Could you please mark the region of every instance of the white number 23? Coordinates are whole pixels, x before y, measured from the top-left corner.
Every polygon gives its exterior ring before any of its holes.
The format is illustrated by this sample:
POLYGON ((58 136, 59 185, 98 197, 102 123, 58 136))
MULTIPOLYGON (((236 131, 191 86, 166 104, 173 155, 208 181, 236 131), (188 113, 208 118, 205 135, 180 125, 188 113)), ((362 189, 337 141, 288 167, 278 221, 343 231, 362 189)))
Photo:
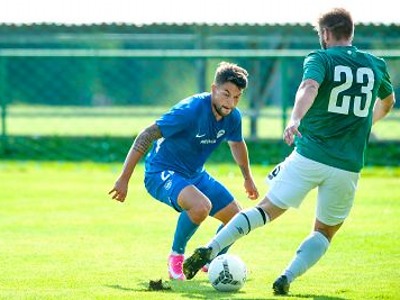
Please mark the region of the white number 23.
POLYGON ((340 82, 343 74, 344 76, 344 82, 338 86, 332 89, 329 100, 328 111, 341 114, 349 114, 350 104, 353 102, 353 107, 354 115, 361 117, 367 117, 372 100, 372 91, 374 84, 374 72, 369 68, 358 68, 356 72, 356 83, 365 84, 361 86, 361 93, 365 95, 365 103, 362 109, 362 96, 355 96, 352 102, 351 95, 346 95, 346 91, 352 86, 354 80, 352 71, 350 67, 340 65, 335 67, 334 72, 334 82, 340 82), (338 104, 339 94, 343 91, 342 97, 342 103, 338 104), (365 76, 367 80, 364 81, 365 76))

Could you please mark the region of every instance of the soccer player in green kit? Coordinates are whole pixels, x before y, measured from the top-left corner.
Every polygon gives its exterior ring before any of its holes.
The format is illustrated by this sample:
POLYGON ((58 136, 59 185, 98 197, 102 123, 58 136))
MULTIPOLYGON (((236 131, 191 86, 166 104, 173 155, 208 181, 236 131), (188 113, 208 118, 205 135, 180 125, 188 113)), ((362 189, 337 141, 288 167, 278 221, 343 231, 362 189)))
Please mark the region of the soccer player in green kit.
POLYGON ((202 266, 216 255, 219 251, 255 229, 265 225, 278 217, 291 207, 299 207, 306 195, 314 188, 318 188, 315 223, 312 232, 300 245, 292 261, 271 286, 276 295, 287 295, 291 283, 320 260, 328 248, 333 237, 348 216, 352 207, 357 184, 364 161, 364 153, 373 124, 387 115, 395 103, 394 93, 387 67, 383 59, 359 50, 352 45, 354 26, 351 14, 343 8, 335 8, 320 16, 317 27, 322 49, 311 53, 304 60, 303 77, 296 94, 294 107, 289 122, 283 133, 283 140, 289 145, 295 144, 295 150, 267 176, 270 188, 263 200, 254 207, 240 212, 204 247, 197 248, 192 255, 184 263, 183 270, 188 279, 192 278, 202 266))

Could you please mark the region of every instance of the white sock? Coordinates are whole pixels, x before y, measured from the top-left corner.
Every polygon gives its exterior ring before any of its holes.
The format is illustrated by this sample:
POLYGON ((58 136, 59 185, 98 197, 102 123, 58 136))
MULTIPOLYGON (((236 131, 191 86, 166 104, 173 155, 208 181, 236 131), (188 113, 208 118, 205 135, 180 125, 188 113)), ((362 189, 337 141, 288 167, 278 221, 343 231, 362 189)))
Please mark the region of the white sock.
POLYGON ((292 261, 286 269, 284 273, 287 276, 289 283, 306 272, 310 268, 324 255, 329 246, 329 242, 327 238, 321 233, 317 231, 314 231, 305 239, 299 247, 297 251, 295 256, 292 261))
POLYGON ((242 211, 236 214, 230 221, 227 225, 223 227, 213 239, 209 242, 207 246, 212 248, 211 258, 214 258, 220 251, 226 247, 231 245, 238 239, 246 235, 251 231, 266 224, 269 220, 268 216, 260 207, 255 207, 250 209, 242 211))

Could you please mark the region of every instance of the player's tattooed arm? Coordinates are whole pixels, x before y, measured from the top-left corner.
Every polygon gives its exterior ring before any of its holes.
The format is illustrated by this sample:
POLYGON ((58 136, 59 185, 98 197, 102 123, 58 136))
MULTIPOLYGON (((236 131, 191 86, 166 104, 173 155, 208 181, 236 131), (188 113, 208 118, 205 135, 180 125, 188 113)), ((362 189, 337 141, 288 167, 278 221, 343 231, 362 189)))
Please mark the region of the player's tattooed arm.
POLYGON ((142 154, 146 153, 146 152, 154 141, 162 137, 162 136, 161 132, 159 128, 156 124, 152 124, 152 125, 148 127, 141 132, 139 134, 135 140, 133 145, 133 149, 142 154))
POLYGON ((115 183, 113 188, 108 193, 113 196, 111 198, 121 202, 124 202, 127 196, 128 190, 128 183, 131 177, 138 162, 143 155, 149 148, 153 141, 158 139, 162 137, 161 131, 155 123, 140 132, 138 136, 137 136, 130 149, 125 160, 123 169, 120 175, 115 183))

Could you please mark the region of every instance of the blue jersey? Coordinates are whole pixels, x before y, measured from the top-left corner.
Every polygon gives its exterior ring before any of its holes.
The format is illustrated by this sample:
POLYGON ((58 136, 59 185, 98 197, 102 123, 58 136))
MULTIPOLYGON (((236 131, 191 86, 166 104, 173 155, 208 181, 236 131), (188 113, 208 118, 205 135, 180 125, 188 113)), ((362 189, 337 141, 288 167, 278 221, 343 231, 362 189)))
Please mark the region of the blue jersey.
POLYGON ((194 95, 181 101, 173 107, 166 113, 156 120, 156 123, 164 137, 154 142, 152 148, 146 157, 146 172, 160 172, 166 170, 177 172, 188 178, 195 176, 204 170, 204 165, 207 159, 220 143, 224 140, 239 142, 243 140, 242 134, 241 115, 240 111, 236 108, 227 116, 217 121, 212 111, 211 98, 211 93, 204 93, 194 95))

